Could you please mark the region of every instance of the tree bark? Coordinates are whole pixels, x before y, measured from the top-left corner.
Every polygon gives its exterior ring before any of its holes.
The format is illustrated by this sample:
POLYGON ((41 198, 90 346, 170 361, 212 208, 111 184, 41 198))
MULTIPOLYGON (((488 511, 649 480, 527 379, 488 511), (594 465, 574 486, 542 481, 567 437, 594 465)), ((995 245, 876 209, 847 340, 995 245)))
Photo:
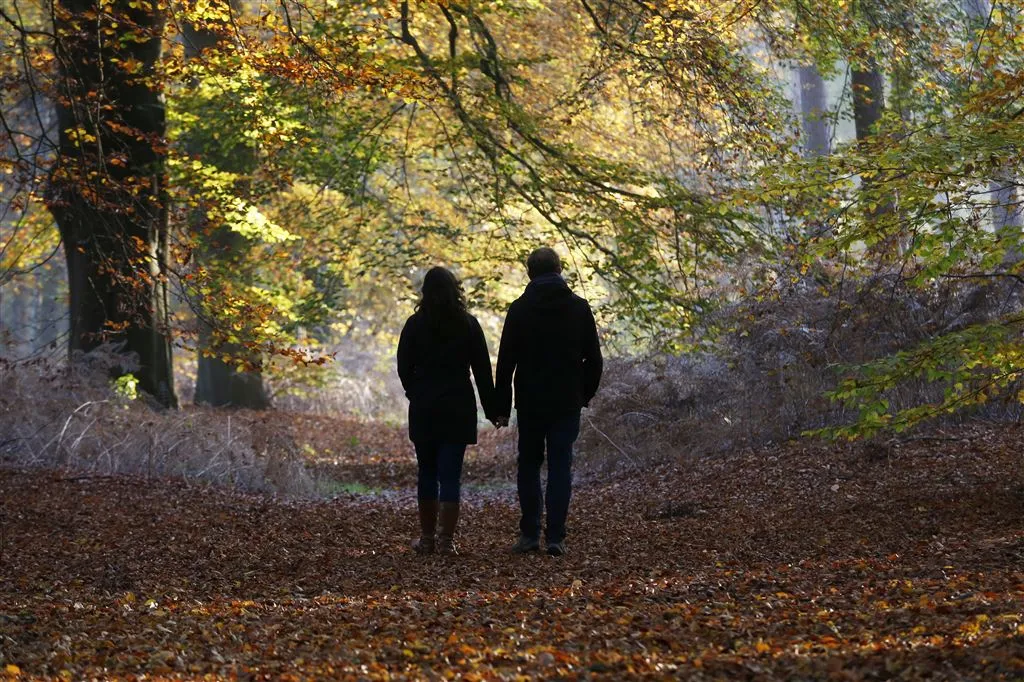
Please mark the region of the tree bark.
POLYGON ((37 305, 35 336, 34 342, 36 351, 44 349, 57 341, 62 332, 61 325, 62 317, 59 304, 61 272, 58 264, 52 263, 37 272, 38 277, 42 280, 37 305))
MULTIPOLYGON (((1023 225, 1018 184, 1014 179, 1005 175, 990 182, 990 190, 993 195, 994 205, 992 209, 992 217, 994 229, 998 232, 1004 232, 1010 235, 1016 235, 1018 239, 1023 225)), ((1020 256, 1020 246, 1018 243, 1017 251, 1019 260, 1020 256)))
MULTIPOLYGON (((200 312, 197 372, 194 400, 196 404, 264 409, 271 405, 259 370, 241 371, 236 365, 223 361, 223 356, 248 360, 253 365, 258 365, 259 358, 239 344, 217 340, 215 325, 227 322, 222 320, 214 320, 209 311, 204 310, 200 312)), ((208 232, 204 229, 207 218, 204 211, 196 210, 192 217, 192 234, 197 243, 195 255, 200 263, 223 266, 239 256, 239 252, 247 248, 246 241, 222 225, 208 232)), ((238 147, 224 149, 217 145, 207 145, 205 140, 193 139, 187 143, 190 151, 220 168, 243 174, 250 173, 255 166, 255 157, 250 149, 238 147)), ((215 47, 230 28, 226 26, 221 31, 198 27, 186 22, 182 27, 187 58, 200 58, 203 52, 215 47)), ((232 11, 237 11, 237 6, 231 2, 232 11)))
MULTIPOLYGON (((1007 251, 1003 265, 1011 265, 1020 261, 1023 255, 1020 242, 1021 238, 1021 229, 1024 225, 1024 218, 1021 213, 1017 184, 1010 173, 1000 173, 988 183, 992 204, 990 214, 993 230, 1013 245, 1007 251)), ((980 31, 988 20, 991 9, 988 0, 962 0, 962 8, 968 20, 972 44, 980 39, 980 31)))
POLYGON ((9 297, 9 312, 7 322, 8 328, 12 332, 13 348, 16 354, 20 356, 31 352, 32 337, 34 326, 31 316, 31 310, 27 300, 30 292, 26 290, 25 283, 20 286, 11 287, 12 293, 9 297))
POLYGON ((63 242, 68 271, 70 323, 69 354, 92 350, 104 343, 114 343, 125 359, 120 369, 127 371, 136 360, 140 388, 168 407, 176 406, 166 305, 167 215, 165 189, 165 109, 155 69, 161 54, 165 15, 158 3, 115 0, 109 5, 96 0, 59 0, 55 6, 55 47, 60 83, 56 106, 59 135, 58 160, 51 173, 46 202, 57 223, 63 242))
POLYGON ((852 71, 851 81, 853 93, 853 102, 856 137, 858 141, 866 140, 875 132, 875 128, 882 115, 884 108, 884 80, 875 60, 872 56, 865 64, 854 67, 852 71))
MULTIPOLYGON (((851 80, 856 138, 859 144, 865 144, 875 135, 885 107, 884 96, 884 79, 874 56, 869 56, 852 68, 851 80)), ((883 176, 873 180, 862 175, 861 191, 867 203, 865 211, 866 219, 875 224, 875 229, 882 232, 881 239, 868 250, 881 262, 891 261, 899 256, 906 248, 905 237, 896 226, 887 225, 885 218, 895 212, 897 203, 894 196, 877 196, 875 188, 886 182, 883 176)))
POLYGON ((808 158, 826 156, 830 153, 830 133, 827 117, 827 95, 824 81, 815 63, 798 67, 798 79, 800 90, 800 106, 804 137, 804 156, 808 158))
MULTIPOLYGON (((265 389, 261 372, 257 370, 242 371, 222 359, 222 355, 254 362, 259 358, 239 344, 219 340, 212 320, 202 314, 200 321, 199 353, 194 403, 213 406, 258 409, 266 409, 270 404, 269 396, 265 389)), ((245 249, 244 239, 222 226, 205 238, 207 242, 197 249, 197 258, 208 263, 216 259, 227 261, 240 249, 245 249)))
MULTIPOLYGON (((266 409, 269 405, 269 399, 259 371, 239 371, 233 366, 215 357, 206 357, 200 354, 197 374, 195 398, 196 404, 204 404, 214 406, 247 408, 252 409, 266 409)), ((225 351, 242 352, 242 348, 228 347, 225 351)))

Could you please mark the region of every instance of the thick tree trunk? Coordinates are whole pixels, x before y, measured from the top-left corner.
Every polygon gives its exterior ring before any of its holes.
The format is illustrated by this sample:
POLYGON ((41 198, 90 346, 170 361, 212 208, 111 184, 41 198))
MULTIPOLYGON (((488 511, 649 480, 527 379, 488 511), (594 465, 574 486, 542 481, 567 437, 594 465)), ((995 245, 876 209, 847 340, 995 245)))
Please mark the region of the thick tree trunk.
MULTIPOLYGON (((227 320, 216 320, 204 309, 201 313, 197 374, 194 402, 198 404, 265 409, 271 404, 259 370, 238 370, 237 365, 222 360, 224 356, 249 360, 251 365, 258 365, 258 358, 238 344, 218 340, 215 326, 227 324, 227 320)), ((196 257, 199 262, 211 265, 220 270, 247 247, 246 241, 225 227, 218 227, 210 231, 205 229, 206 216, 202 210, 196 210, 192 218, 192 233, 197 242, 196 257)), ((189 150, 222 169, 243 174, 250 173, 256 164, 251 149, 237 147, 226 149, 212 145, 208 147, 204 140, 195 139, 188 142, 189 150)), ((219 32, 185 23, 183 33, 186 57, 199 58, 204 51, 213 48, 223 39, 228 27, 219 32)), ((237 10, 235 4, 231 3, 232 11, 237 10)))
POLYGON ((853 93, 854 120, 857 141, 862 141, 867 139, 875 132, 875 128, 882 115, 884 108, 884 83, 882 75, 876 64, 875 60, 871 57, 866 64, 856 67, 852 71, 851 81, 853 93))
MULTIPOLYGON (((202 404, 257 409, 266 409, 269 405, 269 399, 264 387, 261 373, 257 371, 250 372, 238 371, 231 365, 222 361, 218 358, 210 358, 200 355, 196 382, 195 403, 202 404)), ((242 354, 243 349, 223 344, 222 349, 242 354)), ((205 335, 208 340, 210 335, 205 335)))
POLYGON ((165 296, 167 220, 165 205, 165 109, 154 70, 160 57, 165 17, 158 3, 117 0, 108 5, 96 0, 60 0, 56 5, 55 34, 61 88, 56 107, 59 133, 59 159, 51 175, 47 201, 62 236, 68 271, 70 323, 69 353, 91 350, 112 341, 126 357, 125 370, 137 359, 139 386, 165 406, 176 406, 165 296))
MULTIPOLYGON (((861 144, 867 143, 876 132, 884 110, 884 78, 873 56, 852 68, 851 80, 856 140, 861 144)), ((881 262, 890 261, 898 257, 905 249, 905 235, 901 234, 898 225, 893 225, 891 218, 896 209, 895 196, 879 196, 877 189, 886 181, 882 175, 873 179, 862 175, 861 193, 864 197, 866 217, 880 234, 879 241, 868 250, 881 262)))
POLYGON ((825 83, 816 65, 800 65, 798 72, 800 95, 800 106, 803 129, 804 145, 804 157, 827 156, 830 152, 830 134, 828 122, 826 117, 828 109, 825 83))
MULTIPOLYGON (((239 344, 223 340, 222 335, 215 327, 229 324, 228 320, 211 320, 203 316, 200 322, 198 365, 194 403, 214 406, 265 409, 270 405, 269 397, 265 390, 261 372, 257 370, 244 371, 237 369, 235 364, 222 360, 223 356, 257 363, 259 358, 239 344)), ((241 249, 246 248, 242 237, 226 228, 216 228, 212 234, 198 237, 202 242, 196 252, 199 261, 209 263, 219 259, 221 269, 241 249)), ((201 217, 196 216, 197 225, 201 225, 201 217)))

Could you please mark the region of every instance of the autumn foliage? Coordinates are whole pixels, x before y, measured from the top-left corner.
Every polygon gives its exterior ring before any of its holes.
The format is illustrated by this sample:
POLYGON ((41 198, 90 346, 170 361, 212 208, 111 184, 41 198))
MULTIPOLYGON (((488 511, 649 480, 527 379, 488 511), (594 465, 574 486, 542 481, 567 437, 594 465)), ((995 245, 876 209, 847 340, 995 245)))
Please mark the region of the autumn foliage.
POLYGON ((257 3, 229 0, 10 0, 0 3, 0 559, 0 679, 1024 679, 1024 493, 1019 424, 1024 396, 1022 197, 1024 118, 1024 5, 1020 0, 795 1, 789 0, 371 0, 257 3), (523 289, 523 256, 541 244, 559 249, 570 286, 592 302, 610 362, 602 389, 584 416, 567 557, 513 558, 515 438, 508 431, 488 432, 466 466, 465 556, 452 560, 412 555, 414 461, 402 425, 406 403, 393 372, 394 346, 425 269, 440 263, 456 271, 492 345, 509 302, 523 289))

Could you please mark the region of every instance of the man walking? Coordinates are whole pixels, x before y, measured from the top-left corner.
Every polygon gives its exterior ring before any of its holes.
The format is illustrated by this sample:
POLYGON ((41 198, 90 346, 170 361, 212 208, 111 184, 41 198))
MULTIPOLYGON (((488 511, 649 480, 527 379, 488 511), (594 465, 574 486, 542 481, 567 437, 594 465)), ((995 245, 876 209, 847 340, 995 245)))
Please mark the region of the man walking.
POLYGON ((506 424, 512 408, 513 376, 519 429, 517 486, 521 511, 520 538, 511 551, 518 553, 539 551, 542 500, 546 511, 545 541, 548 555, 560 556, 565 553, 566 520, 571 496, 573 445, 579 434, 581 408, 588 405, 599 385, 603 364, 594 318, 588 303, 571 291, 561 275, 562 267, 557 253, 551 247, 534 250, 527 260, 529 283, 524 292, 509 308, 502 333, 496 371, 496 411, 501 423, 506 424), (546 497, 541 485, 540 471, 547 448, 548 479, 546 497))

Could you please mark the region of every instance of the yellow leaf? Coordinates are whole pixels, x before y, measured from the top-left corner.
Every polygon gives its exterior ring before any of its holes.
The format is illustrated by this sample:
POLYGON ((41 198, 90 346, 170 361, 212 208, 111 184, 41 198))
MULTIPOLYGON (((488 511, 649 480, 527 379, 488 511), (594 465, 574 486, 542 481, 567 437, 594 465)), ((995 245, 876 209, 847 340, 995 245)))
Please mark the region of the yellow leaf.
POLYGON ((21 675, 21 670, 17 665, 11 664, 7 664, 5 668, 5 672, 10 675, 21 675))

